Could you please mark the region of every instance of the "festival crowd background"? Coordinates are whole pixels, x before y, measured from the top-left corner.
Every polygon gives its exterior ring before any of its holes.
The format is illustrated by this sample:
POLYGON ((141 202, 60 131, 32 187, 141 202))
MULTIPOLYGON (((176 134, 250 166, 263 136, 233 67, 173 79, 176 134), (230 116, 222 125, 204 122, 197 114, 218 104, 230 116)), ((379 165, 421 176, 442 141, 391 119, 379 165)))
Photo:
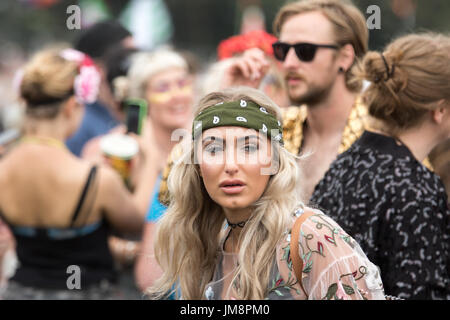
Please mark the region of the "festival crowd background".
MULTIPOLYGON (((174 49, 173 63, 178 64, 179 55, 185 59, 188 74, 182 77, 194 85, 196 96, 187 98, 191 104, 214 89, 221 70, 211 70, 209 66, 255 46, 269 53, 271 47, 266 45, 272 36, 272 24, 276 13, 286 1, 260 0, 188 0, 79 0, 75 3, 81 10, 81 28, 72 30, 67 27, 67 20, 71 14, 66 11, 73 1, 59 0, 8 0, 0 2, 0 140, 0 155, 6 150, 8 142, 18 138, 24 115, 24 108, 17 100, 18 71, 36 51, 51 45, 64 45, 73 46, 86 30, 102 21, 116 21, 130 32, 131 44, 115 51, 110 51, 108 56, 101 54, 97 58, 102 62, 105 69, 113 75, 124 76, 128 70, 139 83, 139 70, 128 69, 129 65, 121 69, 120 64, 139 51, 146 52, 141 58, 148 59, 149 69, 144 76, 151 77, 156 73, 159 50, 170 50, 159 54, 170 55, 174 49)), ((369 50, 380 50, 390 41, 403 34, 426 30, 446 33, 450 32, 450 2, 438 0, 421 1, 411 0, 353 0, 354 4, 369 18, 371 14, 366 11, 369 6, 376 5, 381 9, 381 29, 369 29, 369 50)), ((124 255, 119 253, 115 256, 118 268, 121 272, 120 282, 124 293, 123 299, 140 299, 145 282, 150 280, 135 275, 145 272, 139 269, 147 266, 135 265, 142 234, 135 239, 112 238, 109 243, 118 252, 128 245, 129 252, 124 255)), ((450 196, 450 139, 438 146, 428 158, 446 186, 446 191, 450 196)), ((0 255, 5 254, 0 266, 0 300, 2 288, 15 269, 15 258, 12 252, 2 253, 2 241, 6 232, 4 225, 0 225, 0 255)), ((276 72, 268 81, 265 91, 282 107, 288 107, 289 103, 276 72)), ((68 146, 76 155, 94 159, 97 155, 99 142, 95 139, 100 133, 94 135, 76 147, 69 141, 68 146)), ((163 139, 166 146, 153 141, 160 156, 157 170, 163 170, 173 145, 162 132, 156 139, 163 139)), ((124 114, 112 114, 108 130, 123 122, 124 114)), ((162 112, 161 121, 168 128, 174 129, 184 127, 185 123, 166 123, 162 112)), ((96 40, 100 43, 102 39, 90 39, 85 46, 88 51, 95 52, 96 40)), ((164 181, 164 175, 155 182, 157 186, 164 181)), ((127 33, 120 40, 127 38, 127 33)), ((152 232, 147 228, 144 232, 152 232)))

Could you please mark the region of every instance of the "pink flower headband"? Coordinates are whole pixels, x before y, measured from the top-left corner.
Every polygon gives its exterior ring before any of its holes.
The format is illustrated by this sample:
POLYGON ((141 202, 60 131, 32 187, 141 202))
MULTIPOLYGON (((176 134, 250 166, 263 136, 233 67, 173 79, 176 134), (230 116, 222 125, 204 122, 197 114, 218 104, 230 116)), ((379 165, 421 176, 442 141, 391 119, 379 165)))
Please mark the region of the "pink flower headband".
POLYGON ((61 51, 59 55, 63 58, 69 61, 74 61, 79 63, 79 74, 75 77, 74 84, 74 88, 75 96, 78 102, 85 104, 93 103, 97 100, 101 79, 100 73, 91 58, 85 54, 81 52, 74 49, 68 48, 61 51))

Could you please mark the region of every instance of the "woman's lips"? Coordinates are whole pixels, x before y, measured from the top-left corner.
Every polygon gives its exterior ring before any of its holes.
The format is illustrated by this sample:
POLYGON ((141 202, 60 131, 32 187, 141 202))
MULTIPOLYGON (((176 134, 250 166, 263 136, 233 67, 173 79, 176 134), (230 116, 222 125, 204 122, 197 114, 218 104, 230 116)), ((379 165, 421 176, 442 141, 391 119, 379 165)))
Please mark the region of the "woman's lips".
POLYGON ((238 194, 242 192, 245 187, 246 186, 224 186, 219 188, 226 194, 232 195, 234 194, 238 194))
POLYGON ((243 191, 243 190, 245 187, 245 183, 239 180, 228 180, 223 182, 219 185, 219 186, 222 191, 226 194, 232 195, 234 194, 238 194, 243 191))
POLYGON ((184 114, 187 113, 188 109, 189 108, 185 108, 184 107, 180 108, 174 108, 170 109, 170 113, 174 115, 184 114))

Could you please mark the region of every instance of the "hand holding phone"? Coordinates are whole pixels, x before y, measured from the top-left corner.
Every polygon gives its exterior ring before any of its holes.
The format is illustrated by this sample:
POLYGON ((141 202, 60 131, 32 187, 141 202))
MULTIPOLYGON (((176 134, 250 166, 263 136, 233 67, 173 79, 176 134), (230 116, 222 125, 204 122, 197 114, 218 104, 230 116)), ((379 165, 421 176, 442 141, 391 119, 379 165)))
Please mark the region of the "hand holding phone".
POLYGON ((147 114, 147 104, 144 100, 138 99, 134 99, 126 101, 126 119, 127 133, 134 133, 140 136, 142 129, 142 124, 147 114))

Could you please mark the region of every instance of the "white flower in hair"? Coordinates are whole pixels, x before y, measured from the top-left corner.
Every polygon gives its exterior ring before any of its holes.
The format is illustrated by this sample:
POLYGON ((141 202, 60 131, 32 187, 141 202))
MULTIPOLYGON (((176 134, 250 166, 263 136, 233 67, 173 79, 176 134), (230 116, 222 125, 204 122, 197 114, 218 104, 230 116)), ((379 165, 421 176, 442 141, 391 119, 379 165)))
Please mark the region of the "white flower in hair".
POLYGON ((77 50, 71 48, 67 48, 67 49, 62 50, 59 55, 66 60, 71 61, 81 62, 83 61, 85 56, 84 53, 81 52, 77 50))
POLYGON ((241 100, 240 102, 240 106, 243 107, 247 107, 247 102, 245 100, 241 100))
POLYGON ((236 120, 242 122, 247 122, 247 119, 243 117, 237 117, 236 120))
POLYGON ((74 85, 75 95, 80 102, 85 103, 92 103, 96 101, 98 94, 101 80, 100 75, 94 65, 88 66, 83 66, 80 68, 80 72, 76 77, 74 81, 74 85))
POLYGON ((216 116, 214 116, 213 120, 213 124, 216 124, 220 122, 220 118, 216 116))

